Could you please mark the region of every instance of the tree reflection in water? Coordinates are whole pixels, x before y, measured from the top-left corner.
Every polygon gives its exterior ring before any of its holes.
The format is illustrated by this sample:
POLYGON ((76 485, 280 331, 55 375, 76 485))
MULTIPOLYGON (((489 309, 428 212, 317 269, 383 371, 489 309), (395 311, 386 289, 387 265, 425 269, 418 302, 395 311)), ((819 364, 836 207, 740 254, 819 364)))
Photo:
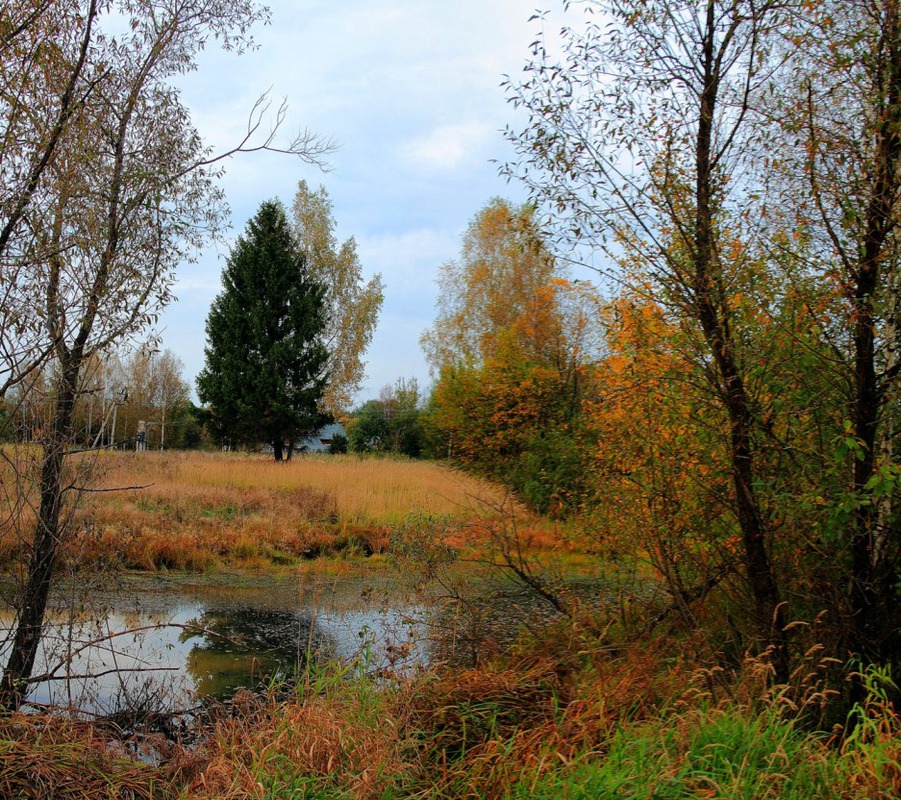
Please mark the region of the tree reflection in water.
POLYGON ((222 700, 230 698, 239 688, 255 689, 271 680, 290 679, 307 664, 311 655, 329 644, 327 637, 317 630, 313 615, 289 611, 246 607, 240 608, 207 609, 188 623, 188 627, 180 636, 180 642, 195 641, 187 657, 186 667, 199 696, 222 700))

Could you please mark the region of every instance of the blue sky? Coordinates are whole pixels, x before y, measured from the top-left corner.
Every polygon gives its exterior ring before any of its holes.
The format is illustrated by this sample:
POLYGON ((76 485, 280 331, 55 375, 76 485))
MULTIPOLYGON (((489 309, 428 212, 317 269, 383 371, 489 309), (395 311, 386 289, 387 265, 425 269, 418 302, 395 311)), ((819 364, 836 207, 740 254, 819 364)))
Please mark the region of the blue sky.
MULTIPOLYGON (((246 154, 229 161, 222 184, 232 211, 233 239, 263 200, 278 197, 289 206, 299 179, 325 186, 332 199, 340 240, 355 236, 365 274, 381 273, 385 286, 385 300, 375 337, 366 356, 368 376, 359 400, 377 395, 379 389, 399 377, 414 377, 427 386, 429 373, 418 344, 420 334, 433 320, 437 267, 458 255, 461 235, 472 216, 494 195, 525 200, 522 188, 501 180, 491 159, 503 160, 510 152, 499 131, 516 118, 499 85, 504 74, 519 74, 537 30, 532 0, 273 0, 271 25, 255 30, 258 50, 239 56, 210 51, 202 55, 200 69, 182 81, 183 95, 203 136, 213 147, 224 148, 240 139, 250 110, 260 93, 269 89, 276 107, 283 97, 289 106, 283 130, 286 138, 302 127, 337 141, 341 147, 329 157, 333 170, 325 174, 293 157, 270 154, 246 154)), ((165 312, 158 327, 163 345, 182 357, 190 384, 203 365, 204 325, 210 302, 220 289, 220 277, 228 244, 207 249, 198 263, 179 267, 175 303, 165 312)))

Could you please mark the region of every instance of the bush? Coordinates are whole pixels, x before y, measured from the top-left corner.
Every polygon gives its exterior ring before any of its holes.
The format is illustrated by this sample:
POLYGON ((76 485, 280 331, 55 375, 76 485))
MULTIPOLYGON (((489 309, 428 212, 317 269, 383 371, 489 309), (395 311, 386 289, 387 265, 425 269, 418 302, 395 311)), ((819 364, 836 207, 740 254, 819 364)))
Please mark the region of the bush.
POLYGON ((556 518, 565 518, 577 512, 589 491, 589 463, 592 450, 572 429, 549 428, 538 432, 530 438, 524 451, 512 465, 507 479, 512 487, 531 508, 556 518))

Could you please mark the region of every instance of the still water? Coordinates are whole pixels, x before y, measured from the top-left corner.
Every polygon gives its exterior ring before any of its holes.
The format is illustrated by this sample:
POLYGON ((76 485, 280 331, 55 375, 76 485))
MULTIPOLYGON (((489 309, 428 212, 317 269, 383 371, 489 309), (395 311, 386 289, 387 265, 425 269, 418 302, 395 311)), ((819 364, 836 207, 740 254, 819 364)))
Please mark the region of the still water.
MULTIPOLYGON (((33 674, 52 678, 36 685, 28 698, 32 704, 56 704, 102 714, 124 709, 158 708, 185 709, 205 698, 226 699, 241 687, 256 688, 270 680, 291 676, 318 658, 350 660, 369 672, 412 669, 431 660, 423 607, 405 597, 382 570, 332 576, 309 573, 278 578, 241 575, 197 579, 166 576, 121 576, 91 584, 84 580, 67 581, 54 599, 54 609, 33 674)), ((5 640, 12 622, 12 613, 0 612, 5 640)))
MULTIPOLYGON (((461 667, 514 642, 520 632, 554 623, 558 616, 543 599, 514 582, 468 573, 427 592, 415 591, 416 577, 382 566, 344 565, 333 563, 279 576, 246 574, 199 576, 129 574, 92 578, 81 575, 59 582, 34 675, 41 676, 28 697, 30 704, 64 706, 94 715, 189 710, 208 699, 227 700, 240 688, 258 689, 273 681, 288 679, 325 659, 342 661, 375 676, 412 670, 437 661, 461 667)), ((568 590, 577 594, 581 608, 615 608, 617 588, 600 574, 587 578, 567 578, 568 590)), ((0 663, 13 619, 12 611, 0 608, 0 663)), ((9 589, 0 584, 0 601, 11 596, 9 589)))

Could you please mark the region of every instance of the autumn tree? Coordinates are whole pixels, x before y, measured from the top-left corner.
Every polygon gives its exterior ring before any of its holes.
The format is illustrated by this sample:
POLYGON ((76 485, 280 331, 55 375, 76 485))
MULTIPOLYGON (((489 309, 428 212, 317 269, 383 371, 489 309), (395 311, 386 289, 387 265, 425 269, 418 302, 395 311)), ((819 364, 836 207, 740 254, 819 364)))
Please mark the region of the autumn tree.
POLYGON ((166 449, 168 441, 178 441, 178 436, 172 436, 171 432, 175 426, 184 424, 189 405, 190 388, 184 378, 184 362, 170 350, 164 349, 154 360, 151 366, 151 375, 152 395, 160 426, 159 445, 160 450, 166 449), (167 424, 170 432, 167 439, 167 424))
POLYGON ((542 240, 535 221, 533 208, 527 204, 516 208, 502 198, 494 198, 471 221, 463 237, 460 259, 441 265, 438 278, 438 296, 435 323, 421 337, 422 346, 432 369, 437 372, 441 367, 458 364, 477 364, 491 351, 495 337, 522 317, 540 289, 548 284, 555 275, 555 262, 542 240))
POLYGON ((787 619, 783 590, 773 561, 774 521, 760 491, 770 479, 760 458, 761 404, 750 374, 746 308, 734 296, 750 285, 741 281, 747 265, 756 257, 757 225, 764 217, 757 185, 746 179, 752 159, 762 156, 757 126, 748 124, 751 107, 760 102, 773 65, 768 56, 781 26, 791 18, 791 3, 741 0, 660 0, 640 4, 607 0, 586 5, 603 15, 605 24, 588 18, 583 28, 570 27, 563 32, 561 62, 555 62, 543 38, 537 40, 523 80, 509 83, 510 100, 530 116, 524 129, 508 133, 520 156, 506 171, 524 179, 538 199, 563 212, 560 229, 569 240, 588 241, 604 249, 613 263, 640 265, 641 279, 634 285, 659 301, 682 324, 692 329, 703 377, 724 413, 722 433, 732 484, 732 512, 742 543, 743 567, 756 637, 761 645, 775 645, 778 676, 787 679, 789 666, 784 630, 787 619))
POLYGON ((423 347, 437 378, 429 406, 428 425, 444 442, 435 449, 511 484, 540 509, 559 513, 577 503, 582 487, 582 463, 575 440, 580 436, 581 394, 586 368, 597 353, 595 299, 590 288, 564 279, 538 231, 532 206, 512 207, 505 200, 494 199, 474 218, 464 237, 460 260, 443 266, 439 278, 438 314, 434 326, 422 336, 423 347))
POLYGON ((224 288, 211 305, 206 327, 205 365, 197 379, 198 397, 208 405, 215 426, 223 440, 252 445, 262 441, 271 444, 276 462, 291 457, 296 439, 319 428, 326 419, 318 408, 326 382, 327 351, 322 340, 325 327, 325 287, 311 273, 304 253, 293 236, 282 205, 276 201, 264 201, 231 252, 222 276, 224 288))
MULTIPOLYGON (((585 398, 585 418, 596 445, 588 456, 599 498, 584 511, 592 546, 623 564, 650 564, 669 593, 668 602, 656 605, 651 622, 642 622, 642 628, 676 617, 689 626, 697 625, 697 605, 715 589, 727 593, 732 578, 741 567, 741 546, 732 517, 729 468, 721 432, 726 415, 707 391, 701 376, 686 354, 686 340, 677 320, 667 315, 659 305, 639 295, 624 292, 601 309, 601 316, 606 330, 607 352, 597 365, 592 390, 585 398)), ((743 654, 742 642, 736 642, 733 657, 743 654)))
MULTIPOLYGON (((248 149, 278 149, 314 160, 322 151, 321 144, 303 134, 279 148, 274 133, 257 137, 266 107, 265 99, 252 111, 246 138, 228 153, 214 154, 203 143, 171 82, 195 67, 197 54, 210 40, 237 52, 248 44, 248 27, 264 13, 250 1, 187 2, 70 3, 65 0, 50 0, 38 7, 9 2, 2 5, 3 98, 0 109, 6 133, 0 145, 4 175, 16 180, 4 183, 4 259, 1 335, 7 382, 41 369, 51 385, 47 397, 47 424, 41 429, 35 520, 0 691, 0 707, 18 709, 26 695, 41 633, 59 547, 70 530, 72 504, 89 476, 75 473, 89 462, 66 460, 76 432, 76 406, 85 387, 84 368, 91 360, 148 325, 171 297, 174 270, 222 227, 225 210, 216 182, 221 158, 248 149)), ((28 516, 17 515, 6 522, 22 530, 28 516)), ((31 472, 23 467, 16 474, 24 482, 31 472)))
MULTIPOLYGON (((898 409, 897 212, 899 197, 901 34, 897 2, 672 2, 585 4, 607 14, 604 28, 592 21, 564 32, 559 63, 539 38, 524 80, 510 84, 511 99, 531 115, 526 129, 510 132, 520 158, 506 170, 523 178, 555 214, 560 239, 605 251, 625 299, 658 310, 668 334, 668 379, 682 385, 685 404, 697 404, 699 385, 708 392, 706 419, 720 428, 720 444, 662 395, 646 350, 633 347, 626 360, 634 374, 628 402, 593 406, 592 419, 606 427, 613 408, 637 418, 641 395, 658 393, 658 410, 635 435, 621 442, 624 457, 642 456, 628 468, 629 479, 651 475, 642 488, 668 486, 659 480, 679 465, 661 449, 678 431, 691 430, 687 443, 704 441, 714 476, 727 464, 732 486, 728 501, 741 544, 741 572, 753 602, 756 637, 785 654, 784 613, 813 615, 828 607, 835 621, 835 646, 871 662, 897 664, 901 653, 896 595, 901 555, 897 532, 898 466, 894 448, 898 409)), ((666 490, 680 510, 691 508, 698 496, 725 496, 696 478, 695 487, 673 483, 666 490)), ((622 385, 629 371, 613 369, 616 361, 603 365, 604 379, 622 385)), ((788 667, 784 654, 778 665, 781 678, 788 667)))
POLYGON ((311 276, 324 286, 325 327, 323 341, 329 353, 327 382, 323 394, 322 409, 335 416, 346 411, 363 378, 365 364, 363 357, 373 335, 383 300, 382 276, 376 274, 365 283, 354 238, 338 244, 331 201, 323 185, 313 192, 304 181, 300 181, 292 207, 292 221, 295 234, 305 255, 311 276))

